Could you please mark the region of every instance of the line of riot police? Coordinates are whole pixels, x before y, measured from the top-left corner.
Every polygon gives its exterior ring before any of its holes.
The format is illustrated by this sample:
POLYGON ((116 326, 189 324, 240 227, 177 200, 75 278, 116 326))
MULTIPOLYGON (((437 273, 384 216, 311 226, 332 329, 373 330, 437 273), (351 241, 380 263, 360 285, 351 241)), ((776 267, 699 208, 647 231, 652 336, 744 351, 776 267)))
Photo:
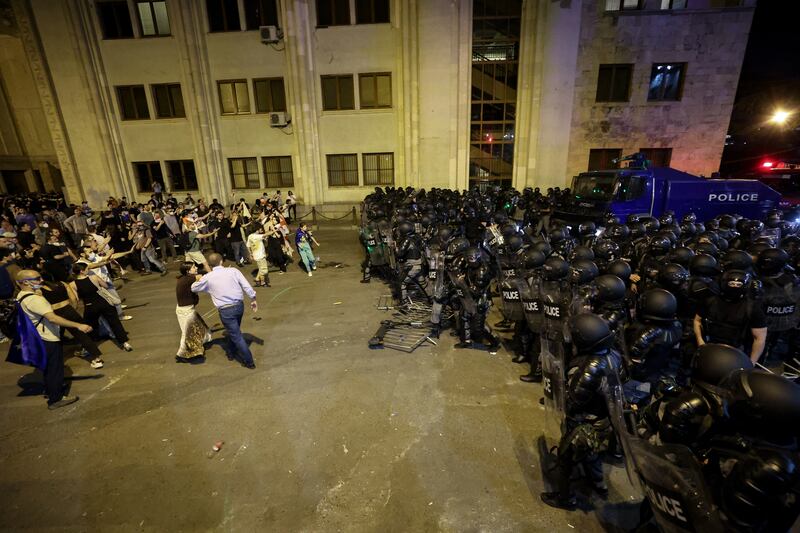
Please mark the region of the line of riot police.
POLYGON ((365 199, 361 240, 365 250, 364 283, 377 274, 392 285, 395 298, 404 302, 412 291, 431 302, 431 335, 437 337, 448 327, 458 339, 457 348, 478 348, 496 354, 501 342, 486 320, 496 294, 502 319, 495 327, 512 333, 509 345, 515 362, 530 364, 530 371, 519 378, 527 382, 542 382, 545 408, 560 432, 550 471, 555 490, 541 493, 545 504, 568 509, 576 508, 574 472, 582 472, 590 490, 603 499, 608 493, 602 470, 603 457, 624 457, 630 477, 643 491, 642 520, 664 531, 788 531, 800 512, 798 461, 800 389, 794 382, 800 366, 800 283, 793 269, 800 265, 800 240, 794 218, 774 210, 762 222, 727 215, 702 223, 692 215, 597 220, 571 224, 551 218, 560 201, 566 201, 570 191, 547 190, 429 191, 390 188, 376 191, 365 199))

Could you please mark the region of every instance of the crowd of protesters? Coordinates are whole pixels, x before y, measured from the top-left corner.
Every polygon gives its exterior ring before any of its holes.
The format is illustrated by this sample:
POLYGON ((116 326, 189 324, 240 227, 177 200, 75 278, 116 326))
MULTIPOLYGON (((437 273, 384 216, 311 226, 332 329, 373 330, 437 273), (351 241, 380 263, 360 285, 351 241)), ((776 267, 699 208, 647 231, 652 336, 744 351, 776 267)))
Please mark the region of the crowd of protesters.
MULTIPOLYGON (((176 290, 176 314, 182 334, 175 361, 182 362, 204 355, 203 345, 210 340, 209 330, 195 309, 199 301, 198 292, 208 292, 202 279, 227 261, 239 267, 255 264, 252 273, 256 286, 269 287, 269 266, 283 275, 297 250, 299 266, 311 276, 316 267, 312 246, 319 246, 305 224, 299 225, 293 244, 289 224, 296 216, 297 199, 290 190, 285 201, 280 192, 264 194, 251 204, 243 198, 227 206, 214 199, 209 204, 188 194, 182 201, 162 190, 155 191, 146 204, 110 196, 100 211, 83 202, 79 205, 68 204, 61 195, 34 194, 1 196, 0 238, 0 344, 15 340, 15 349, 31 356, 32 344, 20 338, 20 310, 28 317, 31 331, 36 330, 36 342, 40 344, 49 405, 54 409, 73 402, 77 397, 63 397, 63 344, 68 338, 78 346, 75 354, 86 359, 93 368, 103 368, 101 342, 110 340, 124 351, 134 350, 123 323, 134 318, 128 314, 120 291, 133 272, 145 277, 154 273, 167 276, 171 263, 178 280, 176 290)), ((243 275, 236 278, 247 296, 254 294, 243 275)), ((226 325, 228 336, 234 343, 241 336, 236 323, 234 332, 226 325)), ((253 368, 252 357, 242 357, 242 365, 253 368)))

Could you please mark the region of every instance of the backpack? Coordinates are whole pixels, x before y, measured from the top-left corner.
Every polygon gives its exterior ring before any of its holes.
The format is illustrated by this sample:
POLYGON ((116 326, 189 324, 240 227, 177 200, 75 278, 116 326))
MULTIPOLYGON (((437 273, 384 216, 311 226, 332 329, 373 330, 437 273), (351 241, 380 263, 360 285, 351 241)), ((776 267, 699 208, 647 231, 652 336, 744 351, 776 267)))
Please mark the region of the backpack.
POLYGON ((6 361, 13 363, 32 366, 44 371, 47 364, 47 356, 45 343, 36 329, 43 319, 43 316, 35 326, 21 307, 21 303, 24 299, 34 294, 27 294, 18 301, 12 303, 13 307, 9 310, 7 305, 3 305, 3 312, 0 319, 4 330, 14 323, 13 330, 9 329, 9 336, 12 340, 6 361))

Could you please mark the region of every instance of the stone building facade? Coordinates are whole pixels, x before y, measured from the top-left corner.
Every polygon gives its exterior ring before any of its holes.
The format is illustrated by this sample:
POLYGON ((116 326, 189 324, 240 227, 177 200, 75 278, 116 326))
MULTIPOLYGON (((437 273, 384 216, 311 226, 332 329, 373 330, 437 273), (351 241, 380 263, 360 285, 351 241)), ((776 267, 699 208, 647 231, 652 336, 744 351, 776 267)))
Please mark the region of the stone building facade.
POLYGON ((70 201, 100 204, 110 195, 147 200, 152 179, 163 180, 171 192, 227 201, 278 189, 294 191, 306 205, 353 204, 376 185, 467 188, 475 149, 470 144, 471 101, 474 97, 473 19, 480 8, 489 28, 493 12, 513 11, 519 26, 511 41, 515 69, 513 149, 502 166, 504 176, 483 172, 485 179, 510 181, 515 187, 563 185, 589 165, 590 150, 617 148, 624 154, 643 148, 671 148, 671 166, 706 176, 718 168, 755 0, 636 0, 269 0, 0 0, 0 13, 7 24, 0 26, 0 97, 0 189, 64 190, 70 201), (679 100, 648 101, 655 64, 683 65, 679 100), (603 65, 630 65, 626 101, 596 101, 603 65), (276 25, 283 34, 277 43, 262 43, 260 25, 276 25), (273 128, 269 110, 285 112, 290 124, 273 128))

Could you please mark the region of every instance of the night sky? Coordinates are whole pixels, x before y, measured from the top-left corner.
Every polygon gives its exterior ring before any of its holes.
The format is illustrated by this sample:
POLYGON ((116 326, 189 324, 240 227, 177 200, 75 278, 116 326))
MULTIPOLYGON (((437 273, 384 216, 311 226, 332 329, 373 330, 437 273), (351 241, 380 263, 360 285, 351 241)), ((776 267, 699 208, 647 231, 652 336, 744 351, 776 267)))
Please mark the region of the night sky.
POLYGON ((721 169, 722 176, 744 176, 757 170, 759 164, 766 159, 800 161, 800 33, 793 2, 777 0, 760 0, 756 8, 741 75, 729 131, 732 136, 733 143, 725 148, 721 169), (795 111, 784 126, 778 126, 769 122, 769 118, 776 109, 795 111))

